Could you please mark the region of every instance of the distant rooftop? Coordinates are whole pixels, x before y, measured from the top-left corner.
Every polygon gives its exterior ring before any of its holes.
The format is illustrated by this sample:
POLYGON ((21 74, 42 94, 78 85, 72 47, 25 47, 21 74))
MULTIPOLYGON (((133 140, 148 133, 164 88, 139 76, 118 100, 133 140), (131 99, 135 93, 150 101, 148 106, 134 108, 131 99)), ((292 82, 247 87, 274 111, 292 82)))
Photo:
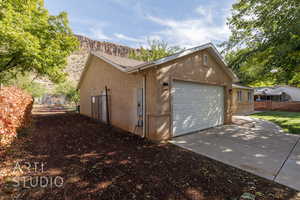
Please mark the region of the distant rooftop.
POLYGON ((255 88, 255 95, 263 95, 276 96, 284 94, 284 93, 290 96, 293 102, 294 101, 300 101, 300 88, 289 86, 275 86, 271 87, 267 86, 269 87, 259 87, 255 88))
POLYGON ((246 86, 244 86, 240 84, 232 84, 233 89, 234 88, 247 89, 253 89, 253 88, 246 86))

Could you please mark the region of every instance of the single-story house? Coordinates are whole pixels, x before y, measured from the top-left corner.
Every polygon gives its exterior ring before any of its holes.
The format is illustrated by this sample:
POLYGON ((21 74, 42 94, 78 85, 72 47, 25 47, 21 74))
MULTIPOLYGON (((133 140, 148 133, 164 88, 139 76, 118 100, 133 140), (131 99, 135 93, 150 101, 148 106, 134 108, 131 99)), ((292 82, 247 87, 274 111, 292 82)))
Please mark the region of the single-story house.
POLYGON ((254 89, 250 87, 245 86, 238 84, 233 84, 232 87, 232 110, 233 114, 248 114, 253 112, 254 110, 254 89))
POLYGON ((296 102, 300 101, 300 88, 288 86, 276 86, 272 87, 259 87, 255 88, 254 94, 255 96, 255 101, 259 102, 260 101, 266 101, 285 102, 287 101, 292 102, 296 102))
POLYGON ((117 127, 153 140, 164 140, 173 137, 224 124, 231 123, 231 100, 232 84, 238 80, 234 73, 228 68, 214 45, 210 43, 203 45, 188 49, 164 58, 155 61, 147 62, 142 62, 126 58, 118 57, 97 52, 91 52, 77 87, 80 91, 80 113, 109 123, 117 127))
POLYGON ((34 102, 37 104, 50 105, 65 105, 70 103, 67 99, 65 95, 51 94, 44 94, 44 95, 40 97, 34 98, 34 102))

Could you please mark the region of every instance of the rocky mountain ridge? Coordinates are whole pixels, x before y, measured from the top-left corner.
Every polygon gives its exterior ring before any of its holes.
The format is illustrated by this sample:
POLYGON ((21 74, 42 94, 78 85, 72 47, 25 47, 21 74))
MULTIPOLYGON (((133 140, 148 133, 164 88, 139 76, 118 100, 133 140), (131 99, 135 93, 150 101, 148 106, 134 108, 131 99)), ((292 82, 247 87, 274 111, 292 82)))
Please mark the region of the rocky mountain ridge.
POLYGON ((103 52, 107 54, 123 57, 128 57, 131 51, 136 51, 136 49, 121 45, 109 42, 104 42, 91 39, 85 36, 77 35, 75 35, 79 41, 80 43, 80 50, 97 51, 103 52))
MULTIPOLYGON (((99 41, 91 39, 85 36, 79 35, 75 35, 79 41, 80 45, 79 50, 76 51, 67 58, 67 65, 64 71, 68 73, 68 79, 76 83, 79 81, 81 73, 82 73, 90 51, 99 51, 107 54, 112 55, 123 57, 128 57, 131 51, 139 51, 136 49, 125 46, 109 42, 99 41)), ((54 84, 50 81, 44 78, 40 78, 42 79, 37 79, 36 81, 42 84, 48 89, 51 90, 54 88, 54 84)))

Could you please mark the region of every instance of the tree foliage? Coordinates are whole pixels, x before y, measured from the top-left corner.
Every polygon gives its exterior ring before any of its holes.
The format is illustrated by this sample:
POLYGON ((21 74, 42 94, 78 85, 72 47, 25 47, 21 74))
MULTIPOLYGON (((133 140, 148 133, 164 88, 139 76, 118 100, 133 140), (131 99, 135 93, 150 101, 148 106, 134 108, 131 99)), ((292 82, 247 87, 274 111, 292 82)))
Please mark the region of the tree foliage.
POLYGON ((41 83, 35 82, 34 77, 28 73, 24 73, 26 74, 19 74, 15 77, 14 78, 9 80, 6 84, 9 85, 13 85, 24 90, 36 98, 38 97, 42 97, 43 95, 47 93, 47 89, 41 83))
POLYGON ((54 94, 62 95, 65 96, 68 101, 73 103, 76 104, 79 102, 80 98, 80 96, 77 90, 74 82, 70 81, 64 81, 66 82, 62 82, 57 85, 56 86, 54 90, 54 94))
POLYGON ((169 46, 167 42, 158 40, 148 40, 148 42, 149 48, 140 47, 140 51, 132 51, 129 56, 129 58, 136 59, 136 60, 147 61, 145 62, 156 60, 173 54, 181 50, 181 48, 177 46, 169 46))
POLYGON ((64 79, 65 75, 63 71, 66 64, 66 58, 78 47, 78 41, 73 35, 68 23, 67 14, 63 12, 56 16, 51 16, 44 7, 44 3, 43 0, 1 0, 0 3, 0 82, 2 82, 8 74, 13 73, 33 72, 43 76, 47 76, 50 80, 57 82, 64 79))
POLYGON ((232 34, 229 40, 223 44, 226 54, 226 59, 235 72, 237 73, 242 81, 248 83, 260 81, 273 82, 276 84, 281 84, 300 85, 300 0, 240 0, 233 5, 232 15, 229 19, 228 23, 231 30, 232 34))

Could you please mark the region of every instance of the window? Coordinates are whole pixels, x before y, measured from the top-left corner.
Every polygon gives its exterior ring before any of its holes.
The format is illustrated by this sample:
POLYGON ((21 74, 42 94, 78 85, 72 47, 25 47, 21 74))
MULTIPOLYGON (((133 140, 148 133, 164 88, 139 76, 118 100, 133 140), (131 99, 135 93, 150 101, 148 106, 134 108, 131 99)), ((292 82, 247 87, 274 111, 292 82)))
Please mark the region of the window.
POLYGON ((253 96, 252 91, 248 91, 248 102, 250 102, 250 104, 253 100, 253 96))
POLYGON ((208 64, 208 55, 204 54, 203 59, 203 64, 207 66, 208 64))
POLYGON ((238 90, 237 93, 237 100, 238 102, 242 102, 242 90, 238 90))

